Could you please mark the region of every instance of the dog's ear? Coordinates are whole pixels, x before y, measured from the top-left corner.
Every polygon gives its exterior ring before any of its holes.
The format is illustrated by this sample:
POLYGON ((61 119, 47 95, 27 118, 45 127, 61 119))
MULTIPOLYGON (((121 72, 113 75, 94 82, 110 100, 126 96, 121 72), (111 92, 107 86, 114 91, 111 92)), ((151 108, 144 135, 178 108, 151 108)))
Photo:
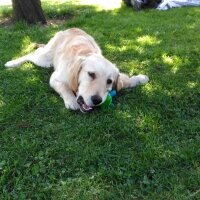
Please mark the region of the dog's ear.
POLYGON ((120 90, 129 86, 129 77, 126 75, 122 73, 120 73, 117 80, 116 89, 117 91, 121 91, 120 90))
POLYGON ((80 58, 70 64, 70 68, 68 85, 70 89, 74 92, 77 92, 78 88, 78 80, 80 72, 82 68, 82 66, 83 58, 80 58))
POLYGON ((122 80, 119 79, 121 78, 118 78, 116 86, 116 90, 119 91, 123 88, 123 84, 122 80))
POLYGON ((133 87, 136 85, 137 85, 137 80, 133 80, 133 78, 131 78, 127 75, 122 73, 120 73, 118 77, 117 86, 116 88, 117 90, 118 91, 124 88, 133 87))
POLYGON ((149 80, 149 78, 145 75, 140 75, 142 74, 135 76, 129 77, 128 75, 121 73, 120 72, 117 83, 117 88, 116 86, 117 91, 118 91, 124 88, 135 87, 137 85, 142 84, 146 84, 149 80))

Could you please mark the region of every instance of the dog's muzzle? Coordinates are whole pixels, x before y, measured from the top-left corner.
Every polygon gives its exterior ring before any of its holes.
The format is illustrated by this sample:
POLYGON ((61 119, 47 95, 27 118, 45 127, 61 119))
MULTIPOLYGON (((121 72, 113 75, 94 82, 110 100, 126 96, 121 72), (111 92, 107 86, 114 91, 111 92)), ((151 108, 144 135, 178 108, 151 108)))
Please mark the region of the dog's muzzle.
POLYGON ((87 112, 89 112, 94 109, 92 107, 87 105, 84 101, 83 97, 81 96, 80 95, 77 99, 77 103, 79 104, 81 112, 86 113, 87 112))

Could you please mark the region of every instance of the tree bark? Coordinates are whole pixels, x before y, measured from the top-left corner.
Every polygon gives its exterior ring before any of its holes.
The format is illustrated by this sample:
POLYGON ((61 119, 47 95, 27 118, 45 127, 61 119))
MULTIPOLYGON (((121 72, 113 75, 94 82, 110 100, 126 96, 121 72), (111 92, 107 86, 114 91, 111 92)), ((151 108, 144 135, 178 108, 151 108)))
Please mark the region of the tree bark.
POLYGON ((13 10, 13 14, 14 20, 19 21, 23 20, 27 22, 28 23, 33 24, 39 22, 43 23, 41 24, 45 24, 47 23, 41 6, 41 1, 39 0, 12 0, 13 10))

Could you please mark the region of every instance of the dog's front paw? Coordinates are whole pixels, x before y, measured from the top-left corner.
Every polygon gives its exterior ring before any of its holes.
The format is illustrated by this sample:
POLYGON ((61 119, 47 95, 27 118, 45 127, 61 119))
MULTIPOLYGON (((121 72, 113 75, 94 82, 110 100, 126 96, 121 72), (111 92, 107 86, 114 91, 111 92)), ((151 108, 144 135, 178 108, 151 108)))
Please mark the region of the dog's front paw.
POLYGON ((80 109, 78 103, 77 104, 76 99, 69 99, 71 100, 67 99, 69 100, 64 100, 65 106, 67 109, 75 110, 79 110, 80 109))
POLYGON ((149 80, 148 76, 140 74, 141 75, 137 75, 138 80, 140 84, 146 84, 149 80))

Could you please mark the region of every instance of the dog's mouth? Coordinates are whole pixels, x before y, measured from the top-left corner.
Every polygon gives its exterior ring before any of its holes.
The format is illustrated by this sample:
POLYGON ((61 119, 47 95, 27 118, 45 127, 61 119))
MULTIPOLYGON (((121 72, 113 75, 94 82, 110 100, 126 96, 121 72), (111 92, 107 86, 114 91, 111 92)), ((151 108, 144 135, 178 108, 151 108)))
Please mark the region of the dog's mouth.
POLYGON ((93 110, 93 107, 90 106, 85 103, 83 97, 81 96, 79 96, 77 100, 77 104, 78 103, 80 107, 80 111, 84 113, 85 113, 89 112, 93 110))

